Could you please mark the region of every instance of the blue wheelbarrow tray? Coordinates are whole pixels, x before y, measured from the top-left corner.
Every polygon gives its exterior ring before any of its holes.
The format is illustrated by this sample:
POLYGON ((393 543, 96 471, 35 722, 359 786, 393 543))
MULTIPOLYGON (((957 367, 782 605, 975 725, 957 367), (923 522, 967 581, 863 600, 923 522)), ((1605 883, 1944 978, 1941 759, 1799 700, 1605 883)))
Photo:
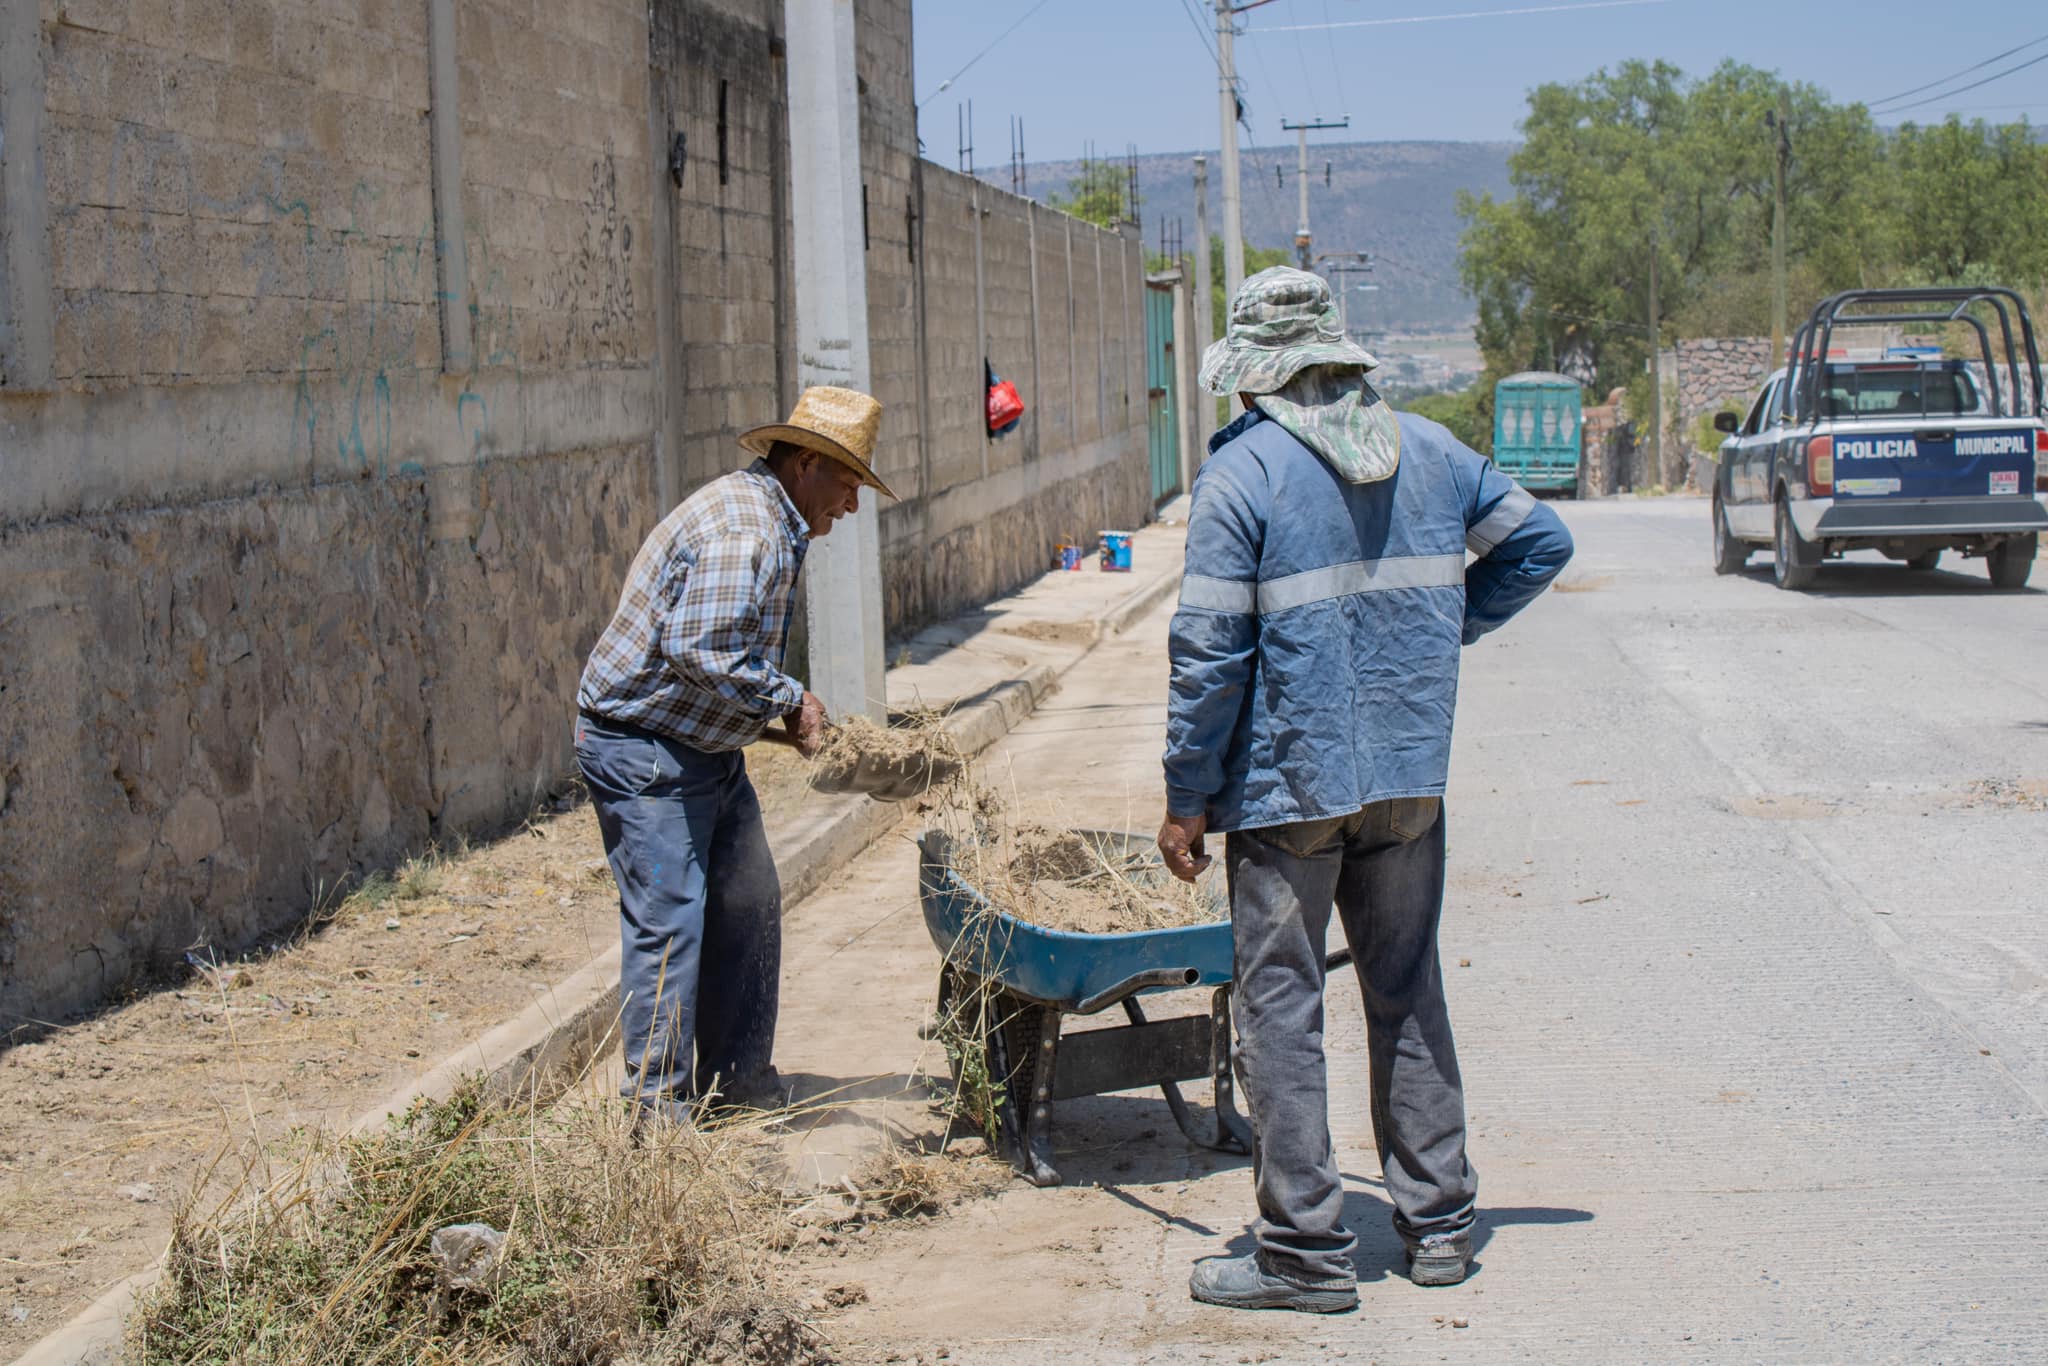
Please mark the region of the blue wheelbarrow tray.
MULTIPOLYGON (((1235 1108, 1231 1027, 1232 930, 1227 918, 1201 925, 1115 934, 1074 933, 1040 927, 993 908, 954 866, 951 837, 932 830, 920 838, 920 903, 929 933, 943 958, 937 1016, 942 1022, 960 1001, 986 991, 994 1008, 980 1012, 991 1077, 998 1080, 1002 1133, 986 1135, 1027 1179, 1041 1186, 1060 1182, 1052 1161, 1050 1118, 1055 1100, 1159 1085, 1183 1134, 1201 1146, 1237 1154, 1250 1153, 1251 1132, 1235 1108), (1138 1003, 1140 995, 1199 987, 1212 989, 1208 1013, 1149 1021, 1138 1003), (1216 1091, 1213 1125, 1200 1125, 1179 1092, 1178 1082, 1207 1077, 1216 1091), (1129 1024, 1060 1037, 1063 1016, 1092 1014, 1121 1004, 1129 1024)), ((1156 859, 1146 838, 1124 832, 1078 831, 1108 857, 1156 859)))

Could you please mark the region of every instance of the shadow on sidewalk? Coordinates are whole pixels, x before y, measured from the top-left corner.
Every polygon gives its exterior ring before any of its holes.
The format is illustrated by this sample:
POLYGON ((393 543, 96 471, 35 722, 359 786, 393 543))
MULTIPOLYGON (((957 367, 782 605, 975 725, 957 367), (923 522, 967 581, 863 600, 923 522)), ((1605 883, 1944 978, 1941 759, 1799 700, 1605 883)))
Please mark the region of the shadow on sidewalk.
MULTIPOLYGON (((1360 1190, 1355 1187, 1361 1180, 1378 1189, 1383 1185, 1377 1180, 1345 1175, 1347 1190, 1344 1206, 1344 1224, 1358 1240, 1351 1256, 1360 1283, 1406 1276, 1405 1248, 1391 1222, 1392 1204, 1376 1189, 1360 1190)), ((1591 1222, 1596 1217, 1593 1212, 1569 1207, 1489 1206, 1481 1203, 1472 1232, 1471 1276, 1477 1276, 1484 1267, 1479 1258, 1496 1228, 1521 1225, 1547 1226, 1591 1222)), ((1224 1253, 1236 1257, 1256 1250, 1257 1242, 1249 1226, 1228 1241, 1224 1253)))
MULTIPOLYGON (((1122 1188, 1188 1182, 1220 1172, 1249 1167, 1250 1157, 1204 1148, 1188 1139, 1177 1126, 1162 1096, 1156 1091, 1099 1095, 1058 1102, 1053 1121, 1054 1160, 1066 1186, 1097 1186, 1138 1207, 1152 1208, 1124 1192, 1122 1188)), ((1206 1083, 1185 1083, 1182 1089, 1198 1126, 1205 1128, 1214 1121, 1206 1083)))

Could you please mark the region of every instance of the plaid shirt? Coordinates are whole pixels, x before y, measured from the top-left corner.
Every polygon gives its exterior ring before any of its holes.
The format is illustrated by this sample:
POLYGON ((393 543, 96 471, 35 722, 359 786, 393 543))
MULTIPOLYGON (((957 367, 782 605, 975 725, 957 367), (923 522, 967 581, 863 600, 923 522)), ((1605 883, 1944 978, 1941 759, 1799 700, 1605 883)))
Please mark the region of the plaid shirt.
POLYGON ((600 638, 582 674, 577 699, 580 711, 673 738, 706 751, 734 751, 757 739, 770 722, 800 707, 804 686, 782 670, 795 587, 809 537, 807 524, 764 460, 714 480, 686 499, 652 532, 632 564, 616 613, 600 638))

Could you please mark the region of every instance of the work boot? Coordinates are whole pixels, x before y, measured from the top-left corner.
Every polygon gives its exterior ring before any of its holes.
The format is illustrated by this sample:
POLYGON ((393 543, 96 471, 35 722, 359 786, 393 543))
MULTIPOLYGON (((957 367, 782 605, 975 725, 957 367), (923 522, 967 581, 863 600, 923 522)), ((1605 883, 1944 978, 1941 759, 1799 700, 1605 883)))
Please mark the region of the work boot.
POLYGON ((1267 1271, 1257 1253, 1234 1258, 1217 1258, 1198 1262, 1190 1276, 1190 1294, 1196 1301, 1226 1307, 1245 1309, 1284 1309, 1317 1313, 1345 1312, 1356 1308, 1358 1300, 1355 1278, 1349 1276, 1315 1281, 1297 1280, 1267 1271))
POLYGON ((649 1099, 632 1102, 632 1116, 629 1129, 629 1141, 634 1148, 646 1146, 658 1129, 669 1129, 688 1131, 695 1128, 695 1119, 689 1102, 664 1099, 649 1099))
POLYGON ((794 1106, 794 1089, 771 1065, 745 1078, 728 1083, 721 1079, 714 1079, 714 1088, 694 1101, 698 1122, 705 1124, 740 1121, 762 1122, 767 1127, 779 1127, 784 1121, 784 1113, 794 1106))
POLYGON ((1469 1238, 1462 1234, 1438 1234, 1425 1237, 1417 1244, 1409 1245, 1406 1250, 1410 1279, 1418 1286, 1446 1286, 1459 1284, 1467 1278, 1470 1252, 1469 1238))

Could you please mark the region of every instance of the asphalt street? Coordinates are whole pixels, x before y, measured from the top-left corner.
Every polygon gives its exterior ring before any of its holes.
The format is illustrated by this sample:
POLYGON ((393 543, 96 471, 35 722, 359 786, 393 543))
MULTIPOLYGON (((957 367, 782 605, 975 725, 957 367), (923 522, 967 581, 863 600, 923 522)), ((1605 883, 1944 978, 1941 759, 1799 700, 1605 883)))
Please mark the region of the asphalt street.
MULTIPOLYGON (((1924 575, 1872 558, 1829 569, 1807 595, 1777 591, 1764 568, 1722 579, 1710 571, 1706 505, 1694 499, 1560 504, 1580 551, 1558 588, 1465 656, 1448 818, 1451 874, 1442 947, 1465 1074, 1482 1207, 1476 1275, 1461 1288, 1423 1291, 1401 1278, 1367 1121, 1363 1026, 1353 982, 1331 984, 1332 1127, 1350 1188, 1363 1306, 1340 1319, 1234 1313, 1190 1304, 1184 1278, 1196 1258, 1246 1246, 1249 1170, 1185 1145, 1154 1095, 1068 1103, 1057 1130, 1065 1190, 1014 1189, 877 1251, 860 1269, 873 1297, 834 1333, 858 1353, 946 1347, 954 1360, 1074 1361, 1277 1360, 2020 1360, 2048 1349, 2048 928, 2041 890, 2048 819, 2048 592, 1992 593, 1978 563, 1924 575)), ((1009 790, 1054 800, 1072 823, 1156 826, 1167 609, 1095 651, 987 763, 1009 790)), ((868 1028, 833 1039, 824 1071, 910 1067, 921 1001, 899 999, 932 952, 906 903, 885 892, 908 874, 900 845, 850 869, 843 913, 827 897, 793 917, 792 970, 828 947, 851 984, 831 1008, 868 1028), (860 944, 841 938, 864 907, 860 944)))

